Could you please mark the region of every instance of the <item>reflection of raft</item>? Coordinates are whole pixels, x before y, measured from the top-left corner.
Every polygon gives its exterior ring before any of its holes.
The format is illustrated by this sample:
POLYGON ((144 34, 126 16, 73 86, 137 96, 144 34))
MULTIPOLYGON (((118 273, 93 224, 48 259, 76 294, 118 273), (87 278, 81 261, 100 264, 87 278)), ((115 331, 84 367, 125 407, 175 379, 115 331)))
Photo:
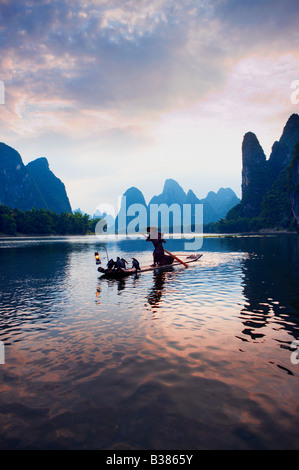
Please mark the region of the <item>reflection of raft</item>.
MULTIPOLYGON (((109 278, 113 278, 117 279, 125 277, 139 273, 150 271, 155 271, 168 270, 174 267, 183 266, 180 262, 174 261, 172 264, 160 266, 145 266, 141 267, 137 272, 135 268, 123 269, 124 268, 110 270, 99 267, 98 271, 103 274, 103 277, 109 278)), ((196 262, 202 257, 202 253, 198 255, 191 255, 185 258, 184 262, 188 264, 188 265, 196 262)))

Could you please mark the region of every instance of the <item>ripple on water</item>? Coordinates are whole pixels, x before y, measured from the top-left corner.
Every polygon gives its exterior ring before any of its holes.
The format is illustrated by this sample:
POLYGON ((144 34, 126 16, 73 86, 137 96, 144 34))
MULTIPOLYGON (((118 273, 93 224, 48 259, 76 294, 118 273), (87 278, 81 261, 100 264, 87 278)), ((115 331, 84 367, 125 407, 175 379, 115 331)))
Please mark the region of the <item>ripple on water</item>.
MULTIPOLYGON (((277 280, 274 272, 265 265, 267 254, 253 256, 246 251, 246 242, 258 252, 258 240, 221 240, 218 251, 206 251, 199 266, 157 274, 151 272, 120 282, 99 279, 94 267, 93 252, 97 244, 54 242, 26 244, 26 248, 4 257, 6 277, 0 274, 1 298, 0 336, 7 346, 6 363, 0 372, 2 378, 0 408, 3 425, 0 436, 2 442, 14 442, 16 447, 105 448, 188 449, 215 448, 298 448, 298 414, 293 412, 298 408, 298 371, 290 361, 290 344, 298 332, 298 311, 288 303, 285 292, 293 291, 290 298, 295 299, 296 291, 291 279, 294 254, 288 257, 284 248, 280 269, 290 274, 277 280), (19 264, 28 268, 18 271, 14 268, 19 264)), ((148 260, 152 255, 145 252, 136 256, 148 260)), ((124 251, 124 257, 134 256, 135 252, 124 251)), ((109 247, 109 252, 114 255, 114 247, 109 247)))

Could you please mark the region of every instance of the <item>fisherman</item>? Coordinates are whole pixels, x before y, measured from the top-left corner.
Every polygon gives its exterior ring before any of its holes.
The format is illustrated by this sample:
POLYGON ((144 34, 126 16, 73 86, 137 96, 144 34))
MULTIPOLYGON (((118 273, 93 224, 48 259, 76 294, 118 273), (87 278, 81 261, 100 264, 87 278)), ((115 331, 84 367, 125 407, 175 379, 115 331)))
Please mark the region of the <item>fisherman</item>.
POLYGON ((166 243, 166 240, 162 238, 162 234, 156 229, 149 227, 148 226, 147 231, 149 234, 146 240, 147 241, 151 241, 153 244, 155 248, 154 247, 153 258, 154 262, 153 266, 161 265, 166 265, 171 264, 173 263, 173 259, 171 256, 165 255, 164 249, 163 247, 163 243, 166 243))
POLYGON ((132 258, 133 262, 132 260, 132 268, 135 268, 136 272, 139 271, 140 271, 140 266, 138 260, 136 258, 132 258))

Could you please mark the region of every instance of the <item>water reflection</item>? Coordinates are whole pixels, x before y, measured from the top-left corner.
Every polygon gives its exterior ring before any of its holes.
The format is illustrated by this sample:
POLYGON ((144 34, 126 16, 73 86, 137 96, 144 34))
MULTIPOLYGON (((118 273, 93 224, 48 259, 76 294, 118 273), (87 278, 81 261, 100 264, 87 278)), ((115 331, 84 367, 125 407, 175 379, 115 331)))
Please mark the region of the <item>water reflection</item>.
MULTIPOLYGON (((0 252, 1 259, 0 272, 1 312, 0 331, 8 345, 7 364, 0 368, 0 410, 2 426, 0 432, 0 445, 21 448, 142 448, 152 449, 229 448, 298 448, 298 389, 299 374, 295 366, 290 366, 289 342, 298 335, 298 239, 294 237, 207 238, 203 247, 204 256, 195 267, 144 273, 119 280, 99 279, 93 252, 102 250, 99 242, 84 238, 80 241, 15 244, 0 252)), ((151 248, 144 252, 145 242, 110 242, 108 249, 110 257, 118 255, 135 256, 146 265, 151 258, 151 248)), ((170 251, 182 250, 180 243, 176 241, 167 245, 170 251)))
POLYGON ((158 271, 153 274, 153 286, 150 290, 147 297, 148 304, 153 308, 157 308, 161 302, 162 301, 163 289, 165 289, 165 285, 166 279, 167 274, 162 271, 158 271))
POLYGON ((274 237, 266 239, 257 237, 251 242, 250 255, 242 262, 243 280, 243 292, 247 301, 241 311, 240 318, 244 326, 240 338, 244 341, 248 340, 259 341, 264 341, 267 324, 275 324, 275 328, 286 330, 290 336, 289 343, 298 338, 299 332, 298 328, 299 298, 298 282, 299 278, 299 242, 297 237, 274 237))
MULTIPOLYGON (((167 283, 174 279, 175 275, 181 271, 179 267, 176 270, 170 266, 166 271, 160 270, 151 271, 143 274, 143 277, 146 277, 146 285, 151 284, 147 295, 144 299, 150 306, 152 308, 158 308, 163 300, 163 295, 167 290, 167 283)), ((104 283, 112 291, 120 296, 127 286, 130 289, 138 287, 138 282, 142 276, 139 272, 130 276, 118 279, 109 279, 101 275, 99 284, 96 290, 96 301, 99 302, 102 292, 104 283)))
POLYGON ((96 294, 97 302, 99 302, 99 298, 102 294, 103 288, 105 286, 110 290, 117 293, 117 295, 121 295, 125 289, 128 285, 128 281, 129 283, 129 288, 133 288, 136 287, 138 279, 139 279, 139 274, 133 275, 129 277, 125 277, 116 279, 112 278, 106 278, 105 276, 101 276, 99 279, 99 283, 96 289, 96 294))
MULTIPOLYGON (((242 326, 239 333, 236 337, 245 342, 263 342, 268 334, 267 326, 284 329, 290 336, 285 346, 280 340, 280 347, 288 347, 294 339, 298 339, 299 335, 298 324, 299 302, 299 240, 297 236, 286 236, 266 236, 206 238, 202 250, 206 254, 199 264, 199 269, 193 278, 191 270, 185 272, 185 278, 181 280, 184 286, 186 282, 192 285, 198 274, 205 282, 204 287, 213 302, 214 295, 223 291, 223 280, 227 278, 227 293, 234 288, 227 277, 231 274, 231 281, 238 284, 238 266, 233 261, 232 254, 241 255, 236 258, 236 262, 240 264, 242 293, 245 300, 244 304, 240 311, 239 317, 242 326), (208 286, 208 280, 213 278, 215 269, 221 270, 220 287, 216 285, 213 293, 208 286), (220 253, 224 255, 217 258, 220 253), (227 253, 228 257, 223 256, 227 253)), ((167 287, 178 275, 178 281, 181 269, 177 268, 167 271, 154 271, 151 277, 151 285, 148 289, 148 293, 144 300, 153 309, 160 307, 166 297, 167 287)), ((121 280, 104 280, 111 289, 116 289, 119 296, 127 287, 135 288, 140 277, 138 273, 134 278, 125 278, 121 280)), ((120 244, 123 253, 132 253, 132 245, 130 241, 122 240, 120 244)), ((182 240, 173 240, 172 251, 179 250, 182 246, 182 240)), ((196 291, 198 300, 204 292, 196 291)), ((144 248, 144 243, 140 240, 140 247, 144 248)), ((99 285, 97 293, 98 298, 101 289, 99 285)))
POLYGON ((9 344, 9 340, 13 338, 16 342, 17 337, 36 324, 49 321, 60 312, 63 312, 63 305, 66 299, 64 290, 65 282, 70 273, 69 268, 69 262, 71 255, 70 247, 52 244, 47 245, 25 246, 12 248, 8 250, 1 248, 0 253, 1 262, 0 269, 0 279, 1 309, 3 314, 0 319, 0 338, 5 344, 9 344))

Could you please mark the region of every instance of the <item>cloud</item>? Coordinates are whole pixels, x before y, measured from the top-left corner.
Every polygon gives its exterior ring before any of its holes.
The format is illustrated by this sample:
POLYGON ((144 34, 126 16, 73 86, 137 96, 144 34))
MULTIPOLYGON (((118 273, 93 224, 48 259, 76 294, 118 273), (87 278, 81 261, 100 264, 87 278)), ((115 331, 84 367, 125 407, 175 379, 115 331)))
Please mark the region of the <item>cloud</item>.
MULTIPOLYGON (((283 52, 295 49, 295 38, 299 37, 295 25, 298 18, 297 1, 260 0, 242 1, 236 0, 186 1, 151 0, 104 0, 98 1, 52 0, 11 0, 2 2, 0 6, 1 23, 0 36, 3 45, 0 60, 1 79, 5 82, 9 99, 7 104, 17 117, 21 116, 16 112, 27 104, 27 113, 23 116, 30 119, 30 103, 33 110, 40 101, 42 116, 45 102, 63 102, 66 108, 72 109, 74 118, 87 110, 111 114, 118 118, 158 120, 161 114, 202 99, 212 91, 224 86, 236 62, 248 55, 276 55, 279 48, 283 52)), ((49 119, 45 115, 45 124, 50 125, 49 119)))
POLYGON ((12 93, 19 89, 30 100, 67 100, 77 109, 96 108, 116 110, 128 116, 147 114, 156 116, 183 103, 199 100, 207 93, 225 83, 233 61, 238 60, 240 55, 248 52, 284 40, 286 26, 294 23, 296 16, 292 9, 294 2, 260 1, 196 1, 190 0, 169 2, 165 0, 147 1, 118 0, 108 1, 28 1, 13 0, 1 4, 1 15, 4 19, 0 34, 5 45, 1 61, 6 81, 12 93))
POLYGON ((2 16, 6 21, 1 33, 2 39, 6 45, 2 58, 2 64, 8 66, 6 59, 10 58, 10 71, 7 71, 7 78, 11 86, 20 87, 37 95, 57 96, 59 94, 82 105, 95 104, 108 107, 114 107, 116 102, 118 107, 124 108, 130 106, 130 112, 144 108, 166 107, 183 97, 193 99, 196 95, 200 96, 205 90, 215 66, 210 69, 203 50, 201 59, 189 55, 187 51, 191 24, 188 10, 183 9, 182 5, 191 7, 195 2, 173 2, 171 9, 166 1, 154 2, 88 2, 21 2, 15 1, 1 5, 2 16))
POLYGON ((148 184, 144 175, 154 181, 157 167, 161 170, 159 189, 171 166, 174 175, 182 175, 184 161, 195 165, 194 180, 205 174, 212 174, 212 169, 223 166, 217 145, 208 146, 207 138, 218 129, 226 145, 226 157, 233 167, 240 157, 236 152, 244 127, 255 121, 261 131, 268 134, 268 143, 287 117, 290 107, 288 82, 297 79, 298 61, 298 6, 295 0, 143 0, 2 0, 0 4, 0 78, 5 84, 5 107, 1 107, 0 128, 2 139, 13 145, 30 160, 30 153, 45 148, 62 178, 71 178, 75 187, 81 174, 90 180, 92 167, 109 165, 103 172, 120 184, 125 176, 132 186, 135 178, 148 184), (209 162, 203 162, 207 154, 209 162), (128 166, 135 167, 130 173, 128 166), (228 127, 234 126, 235 133, 228 127))
MULTIPOLYGON (((239 29, 245 32, 249 30, 260 28, 262 30, 266 30, 266 34, 276 31, 280 36, 280 33, 296 26, 299 13, 297 0, 286 0, 282 2, 279 0, 246 0, 241 2, 238 0, 220 0, 215 2, 216 11, 219 18, 225 25, 229 25, 235 29, 239 29)), ((256 39, 253 36, 252 40, 256 39)))
MULTIPOLYGON (((222 75, 213 61, 207 60, 209 51, 202 51, 200 60, 194 58, 197 54, 192 47, 190 20, 194 21, 196 2, 190 1, 183 2, 149 1, 78 2, 72 1, 12 1, 1 3, 0 9, 3 20, 0 35, 5 46, 1 52, 1 77, 7 85, 7 125, 17 132, 39 135, 44 125, 56 131, 63 128, 65 132, 80 132, 85 135, 85 129, 90 129, 89 114, 103 113, 112 115, 112 129, 118 126, 123 129, 123 121, 130 119, 129 125, 134 126, 136 119, 157 120, 161 114, 175 108, 180 102, 189 102, 202 96, 210 87, 219 83, 222 75)), ((100 132, 110 129, 108 123, 100 119, 98 124, 100 132)))

